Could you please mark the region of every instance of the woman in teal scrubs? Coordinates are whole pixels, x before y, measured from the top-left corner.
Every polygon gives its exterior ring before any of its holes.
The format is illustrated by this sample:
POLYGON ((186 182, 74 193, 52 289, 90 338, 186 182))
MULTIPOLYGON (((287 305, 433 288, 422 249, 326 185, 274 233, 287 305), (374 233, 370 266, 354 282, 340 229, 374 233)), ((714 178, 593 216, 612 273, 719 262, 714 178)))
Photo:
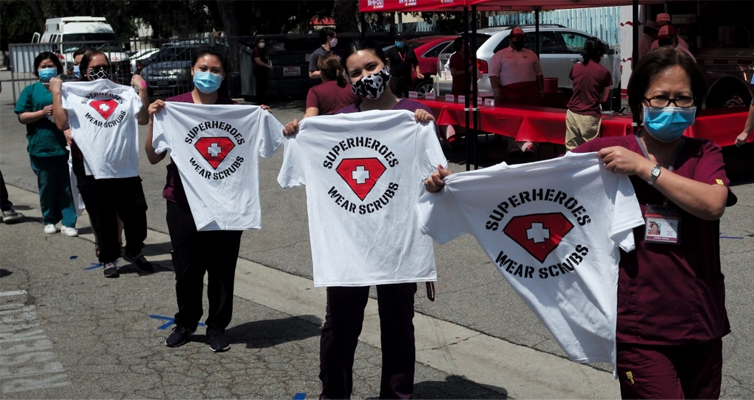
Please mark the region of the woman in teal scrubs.
POLYGON ((52 96, 48 88, 49 79, 63 73, 63 68, 56 55, 50 52, 42 52, 34 59, 34 73, 41 80, 26 87, 19 96, 14 110, 22 124, 26 125, 28 145, 31 167, 37 176, 40 199, 40 208, 42 212, 45 233, 52 234, 57 232, 56 223, 61 222, 61 232, 68 236, 78 236, 76 228, 77 213, 72 199, 68 166, 68 153, 64 134, 55 124, 52 113, 52 96))

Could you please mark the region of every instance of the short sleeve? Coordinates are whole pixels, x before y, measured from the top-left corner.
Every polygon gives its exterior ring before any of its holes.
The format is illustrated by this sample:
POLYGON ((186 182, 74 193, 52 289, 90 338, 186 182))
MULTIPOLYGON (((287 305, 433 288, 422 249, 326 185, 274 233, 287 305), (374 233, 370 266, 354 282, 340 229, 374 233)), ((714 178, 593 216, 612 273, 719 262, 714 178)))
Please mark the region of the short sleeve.
POLYGON ((160 154, 166 151, 172 151, 172 149, 166 134, 167 129, 165 128, 167 112, 165 106, 162 110, 154 115, 153 124, 153 133, 152 144, 156 154, 160 154))
POLYGON ((309 65, 309 70, 310 72, 314 72, 318 70, 317 62, 319 57, 319 52, 317 48, 310 56, 309 65))
MULTIPOLYGON (((611 235, 615 243, 619 245, 621 249, 627 252, 633 251, 635 247, 633 232, 633 228, 644 224, 644 220, 641 211, 633 186, 628 176, 622 175, 613 175, 610 177, 617 180, 613 194, 614 198, 613 216, 612 220, 611 235)), ((614 174, 605 170, 602 164, 603 174, 614 174)))
POLYGON ((573 80, 574 78, 574 71, 576 67, 578 64, 574 64, 571 69, 569 73, 569 79, 573 80))
POLYGON ((535 55, 534 66, 533 64, 534 71, 537 76, 539 76, 543 75, 543 73, 541 67, 539 58, 535 55))
POLYGON ((494 54, 490 61, 489 70, 489 76, 499 76, 501 67, 502 50, 501 50, 494 54))
POLYGON ((419 65, 418 59, 416 55, 414 50, 409 48, 408 51, 408 57, 410 61, 410 63, 414 68, 419 65))
POLYGON ((130 103, 134 117, 138 117, 138 115, 142 108, 142 101, 139 95, 135 93, 134 89, 130 87, 124 90, 128 91, 129 96, 131 99, 131 103, 130 103))
POLYGON ((29 112, 33 111, 32 94, 32 85, 26 86, 18 97, 14 111, 16 114, 20 114, 24 112, 29 112))
POLYGON ((467 224, 456 204, 454 196, 447 187, 437 193, 431 193, 425 192, 420 198, 415 208, 419 221, 419 227, 421 232, 433 238, 437 243, 442 245, 467 232, 467 224))
POLYGON ((612 76, 609 70, 606 70, 605 74, 605 78, 603 87, 611 87, 613 84, 612 76))
POLYGON ((261 157, 267 158, 273 155, 279 146, 283 144, 284 137, 283 134, 284 126, 266 110, 260 108, 255 112, 259 115, 257 124, 258 136, 259 153, 261 157))
POLYGON ((61 86, 61 104, 62 108, 69 111, 73 111, 73 104, 72 104, 75 100, 69 98, 73 95, 65 82, 61 86))
POLYGON ((450 57, 449 62, 449 67, 454 69, 463 71, 464 69, 463 61, 463 57, 457 53, 455 53, 450 57))
POLYGON ((416 141, 417 161, 419 177, 422 181, 428 177, 441 165, 446 168, 448 166, 435 130, 435 127, 433 123, 422 124, 417 122, 417 128, 416 141))
POLYGON ((719 185, 727 187, 729 191, 728 198, 726 206, 732 206, 737 202, 737 198, 730 188, 730 181, 725 171, 725 165, 721 148, 713 142, 708 140, 703 140, 701 144, 701 155, 695 167, 692 179, 704 183, 712 185, 719 185))
POLYGON ((288 188, 300 186, 306 184, 306 164, 307 162, 304 150, 296 139, 300 133, 296 135, 290 136, 284 138, 284 160, 278 175, 277 181, 282 188, 288 188))
POLYGON ((314 107, 319 108, 319 99, 315 89, 318 86, 313 86, 315 87, 310 88, 307 95, 306 102, 306 108, 314 107))

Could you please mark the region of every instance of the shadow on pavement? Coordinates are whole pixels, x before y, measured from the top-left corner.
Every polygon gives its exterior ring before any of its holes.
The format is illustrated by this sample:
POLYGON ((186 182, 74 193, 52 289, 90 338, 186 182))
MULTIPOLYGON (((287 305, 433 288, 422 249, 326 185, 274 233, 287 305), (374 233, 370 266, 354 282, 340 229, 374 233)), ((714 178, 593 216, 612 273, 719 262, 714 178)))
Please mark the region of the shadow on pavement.
MULTIPOLYGON (((225 335, 231 344, 246 344, 246 349, 260 349, 272 347, 284 343, 301 340, 320 335, 320 330, 318 326, 301 318, 306 318, 310 319, 314 316, 292 316, 283 319, 252 321, 233 326, 226 330, 225 335)), ((192 335, 190 340, 194 342, 206 343, 206 335, 192 335)))
POLYGON ((477 384, 467 380, 461 376, 456 375, 452 375, 447 377, 445 381, 429 381, 419 382, 414 385, 414 398, 419 399, 507 399, 507 391, 503 388, 477 384))

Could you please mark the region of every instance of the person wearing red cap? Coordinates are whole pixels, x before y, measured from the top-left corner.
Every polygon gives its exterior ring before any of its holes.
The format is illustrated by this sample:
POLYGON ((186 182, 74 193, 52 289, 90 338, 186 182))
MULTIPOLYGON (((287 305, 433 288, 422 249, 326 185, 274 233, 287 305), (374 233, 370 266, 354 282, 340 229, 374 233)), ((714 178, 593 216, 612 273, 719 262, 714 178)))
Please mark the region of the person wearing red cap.
POLYGON ((670 47, 677 48, 687 54, 696 62, 695 58, 690 52, 687 48, 684 48, 679 45, 679 39, 676 33, 675 28, 671 25, 665 25, 659 29, 657 42, 658 42, 660 47, 664 47, 666 46, 670 47))
POLYGON ((658 31, 657 24, 653 21, 648 21, 644 24, 643 33, 639 40, 639 48, 638 55, 639 59, 637 62, 643 58, 651 49, 652 44, 656 38, 658 31))
MULTIPOLYGON (((658 29, 660 29, 665 26, 671 26, 671 16, 667 13, 659 13, 656 18, 656 25, 658 29)), ((689 47, 687 42, 682 38, 678 36, 678 47, 684 49, 688 52, 689 47)), ((661 46, 658 39, 653 42, 649 50, 657 48, 661 46)))
MULTIPOLYGON (((509 37, 509 46, 495 53, 490 62, 489 77, 495 100, 495 105, 506 104, 541 106, 544 94, 544 81, 543 74, 538 57, 534 52, 524 47, 525 34, 522 28, 514 26, 509 37)), ((514 146, 509 146, 509 152, 530 151, 534 145, 530 142, 516 142, 514 146)))

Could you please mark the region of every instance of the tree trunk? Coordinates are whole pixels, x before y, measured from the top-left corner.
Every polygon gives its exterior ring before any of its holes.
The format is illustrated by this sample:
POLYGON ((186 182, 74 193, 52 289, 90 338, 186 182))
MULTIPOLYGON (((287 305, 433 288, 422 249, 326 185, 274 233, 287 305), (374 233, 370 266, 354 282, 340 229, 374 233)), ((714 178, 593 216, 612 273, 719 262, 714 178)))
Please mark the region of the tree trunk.
POLYGON ((234 0, 217 0, 217 4, 219 11, 223 24, 223 29, 226 36, 233 37, 240 36, 240 31, 238 23, 237 16, 234 9, 234 0))
POLYGON ((38 0, 23 0, 27 5, 31 11, 39 33, 42 34, 45 32, 45 25, 46 19, 39 3, 38 0))
POLYGON ((358 8, 358 2, 351 0, 334 0, 334 16, 337 32, 358 32, 358 24, 357 20, 358 8))

